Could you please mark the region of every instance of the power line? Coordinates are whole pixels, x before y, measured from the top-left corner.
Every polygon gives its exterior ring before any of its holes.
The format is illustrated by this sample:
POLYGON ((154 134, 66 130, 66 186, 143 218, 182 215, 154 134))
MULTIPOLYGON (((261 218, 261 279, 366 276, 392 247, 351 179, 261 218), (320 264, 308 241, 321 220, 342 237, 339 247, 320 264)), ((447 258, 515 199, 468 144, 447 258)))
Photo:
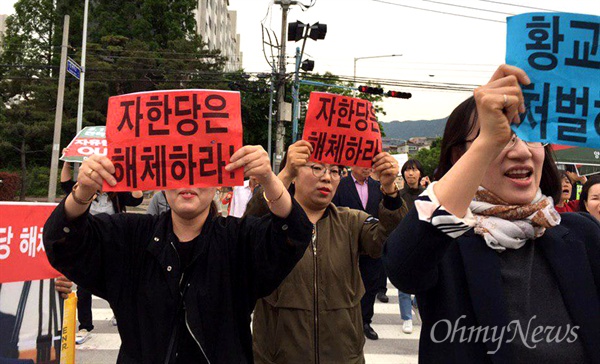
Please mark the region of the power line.
POLYGON ((519 7, 528 9, 545 11, 554 12, 559 12, 555 10, 546 9, 542 8, 531 7, 523 5, 514 4, 510 3, 506 3, 497 1, 487 0, 479 0, 479 1, 497 4, 504 5, 512 6, 515 7, 519 7))
POLYGON ((436 13, 461 17, 473 19, 493 22, 505 24, 505 21, 501 21, 497 20, 483 18, 465 15, 434 10, 430 9, 421 8, 407 5, 390 2, 382 0, 370 0, 372 1, 392 5, 408 8, 436 13))
POLYGON ((422 1, 448 6, 463 8, 473 10, 487 12, 504 15, 507 15, 512 16, 516 14, 503 12, 498 11, 479 8, 460 5, 442 2, 431 0, 422 0, 422 1))

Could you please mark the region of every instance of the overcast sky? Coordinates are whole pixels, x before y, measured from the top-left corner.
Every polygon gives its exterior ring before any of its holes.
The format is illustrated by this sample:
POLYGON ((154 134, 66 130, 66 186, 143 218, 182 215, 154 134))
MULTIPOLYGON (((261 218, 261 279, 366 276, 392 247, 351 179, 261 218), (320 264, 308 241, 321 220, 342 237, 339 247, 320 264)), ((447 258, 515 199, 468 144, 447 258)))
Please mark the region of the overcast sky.
MULTIPOLYGON (((288 16, 288 22, 300 21, 311 24, 318 22, 327 24, 328 30, 325 40, 308 40, 305 49, 305 57, 315 61, 315 71, 321 73, 327 71, 344 76, 353 77, 354 58, 398 54, 403 56, 356 60, 356 77, 378 78, 394 80, 475 85, 484 84, 505 57, 506 29, 505 18, 511 14, 540 11, 532 8, 600 15, 600 0, 578 0, 574 1, 556 0, 386 0, 301 0, 305 5, 314 5, 305 11, 298 5, 292 6, 288 16)), ((281 6, 273 4, 273 0, 229 0, 231 10, 237 10, 237 29, 240 34, 244 69, 249 72, 271 72, 263 54, 261 23, 280 37, 281 29, 281 6)), ((456 105, 469 96, 469 92, 427 90, 384 86, 386 90, 398 90, 412 93, 411 100, 387 98, 383 105, 388 115, 379 115, 380 121, 431 119, 442 118, 448 115, 456 105)), ((286 53, 289 57, 288 73, 293 71, 293 56, 299 43, 289 42, 286 53)), ((0 14, 13 13, 12 0, 0 0, 0 14)))

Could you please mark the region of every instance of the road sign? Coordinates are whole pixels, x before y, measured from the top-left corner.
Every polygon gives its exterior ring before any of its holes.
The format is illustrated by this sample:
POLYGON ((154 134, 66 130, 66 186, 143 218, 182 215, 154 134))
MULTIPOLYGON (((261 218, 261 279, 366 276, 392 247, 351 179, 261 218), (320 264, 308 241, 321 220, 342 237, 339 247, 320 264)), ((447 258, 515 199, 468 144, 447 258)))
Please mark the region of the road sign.
POLYGON ((73 60, 69 57, 68 59, 67 57, 67 72, 68 72, 74 76, 75 78, 80 79, 81 67, 73 60))

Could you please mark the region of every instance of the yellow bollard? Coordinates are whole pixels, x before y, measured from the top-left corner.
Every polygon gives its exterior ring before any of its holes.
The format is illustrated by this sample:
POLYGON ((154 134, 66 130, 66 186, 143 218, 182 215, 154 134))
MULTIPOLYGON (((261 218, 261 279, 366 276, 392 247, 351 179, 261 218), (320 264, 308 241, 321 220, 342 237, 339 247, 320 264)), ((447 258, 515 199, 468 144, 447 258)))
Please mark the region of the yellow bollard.
POLYGON ((75 350, 76 328, 76 320, 77 298, 76 293, 72 292, 68 296, 68 297, 64 302, 64 316, 63 320, 62 333, 60 357, 60 364, 75 364, 75 350))

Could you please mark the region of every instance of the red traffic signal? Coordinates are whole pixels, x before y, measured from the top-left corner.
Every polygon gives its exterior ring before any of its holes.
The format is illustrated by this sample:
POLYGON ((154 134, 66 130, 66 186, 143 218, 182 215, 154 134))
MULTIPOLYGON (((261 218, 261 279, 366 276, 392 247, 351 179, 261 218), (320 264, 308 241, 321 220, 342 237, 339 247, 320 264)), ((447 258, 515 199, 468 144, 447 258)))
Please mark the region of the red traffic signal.
POLYGON ((391 97, 406 99, 408 99, 412 97, 412 95, 411 93, 396 91, 388 91, 386 95, 386 96, 391 97))
POLYGON ((363 85, 358 87, 358 91, 363 93, 379 95, 383 94, 383 89, 378 87, 372 87, 363 85))

